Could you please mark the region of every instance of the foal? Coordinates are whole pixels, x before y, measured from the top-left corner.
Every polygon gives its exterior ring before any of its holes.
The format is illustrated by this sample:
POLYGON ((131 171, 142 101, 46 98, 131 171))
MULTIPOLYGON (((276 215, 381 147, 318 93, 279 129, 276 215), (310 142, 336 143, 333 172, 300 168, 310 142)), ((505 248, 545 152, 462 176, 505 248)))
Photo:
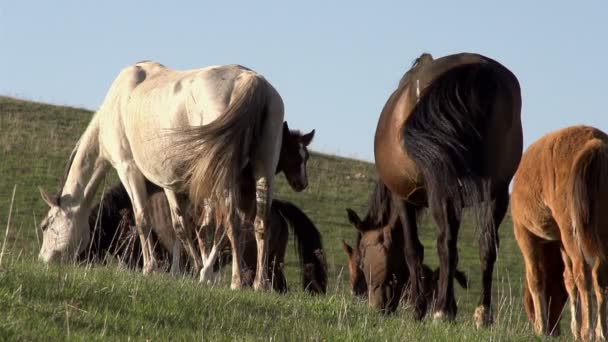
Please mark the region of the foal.
POLYGON ((565 268, 564 281, 570 302, 572 320, 571 328, 574 338, 593 339, 593 322, 597 318, 596 338, 604 340, 608 337, 606 295, 608 287, 608 217, 602 207, 608 200, 608 136, 598 129, 584 126, 573 126, 546 135, 530 146, 524 155, 514 180, 511 209, 513 218, 515 235, 524 258, 526 269, 526 278, 534 308, 534 329, 539 334, 550 334, 547 319, 548 292, 551 285, 546 282, 552 276, 546 265, 554 261, 544 259, 543 247, 549 242, 559 243, 565 268), (596 318, 593 304, 597 304, 598 311, 596 318), (595 290, 595 300, 591 290, 595 290))
MULTIPOLYGON (((354 295, 368 299, 369 305, 384 312, 391 312, 395 311, 402 297, 408 297, 412 294, 406 291, 410 280, 410 275, 407 265, 407 261, 403 252, 404 246, 403 229, 397 213, 393 204, 391 193, 385 185, 378 181, 372 194, 368 212, 362 221, 352 209, 347 209, 349 222, 357 229, 356 244, 354 249, 343 241, 343 246, 349 258, 349 266, 351 291, 354 295)), ((422 264, 422 292, 418 295, 423 295, 428 303, 436 299, 439 280, 439 269, 431 270, 427 265, 422 264)), ((464 289, 468 287, 467 275, 456 269, 455 278, 464 289)))

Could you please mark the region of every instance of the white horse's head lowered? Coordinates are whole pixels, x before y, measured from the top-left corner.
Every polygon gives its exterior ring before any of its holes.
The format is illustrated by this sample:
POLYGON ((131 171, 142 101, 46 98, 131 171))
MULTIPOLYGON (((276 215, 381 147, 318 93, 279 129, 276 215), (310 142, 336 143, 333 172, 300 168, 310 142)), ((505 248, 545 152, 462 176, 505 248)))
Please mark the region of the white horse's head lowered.
POLYGON ((48 263, 63 261, 72 260, 87 247, 90 239, 90 234, 88 218, 82 214, 82 210, 78 211, 68 206, 62 206, 60 198, 51 195, 40 189, 42 198, 49 206, 50 208, 46 216, 41 223, 41 228, 43 232, 43 241, 39 256, 39 260, 48 263))

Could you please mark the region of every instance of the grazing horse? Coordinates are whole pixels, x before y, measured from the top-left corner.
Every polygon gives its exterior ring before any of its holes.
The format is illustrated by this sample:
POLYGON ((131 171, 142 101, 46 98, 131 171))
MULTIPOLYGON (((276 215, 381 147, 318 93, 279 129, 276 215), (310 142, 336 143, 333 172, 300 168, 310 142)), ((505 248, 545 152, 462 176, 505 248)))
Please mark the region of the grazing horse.
MULTIPOLYGON (((79 262, 104 262, 108 254, 113 256, 130 269, 141 269, 143 265, 141 247, 135 226, 133 207, 127 192, 123 185, 119 183, 104 193, 101 202, 93 206, 89 218, 89 226, 91 230, 91 239, 89 245, 79 256, 79 262)), ((146 180, 146 188, 149 198, 151 236, 154 248, 152 251, 164 270, 168 268, 162 263, 171 261, 171 251, 176 240, 172 225, 169 206, 163 189, 146 180)))
MULTIPOLYGON (((290 202, 273 199, 269 231, 270 260, 269 271, 273 288, 281 293, 287 291, 287 284, 283 270, 284 259, 288 242, 289 226, 294 230, 302 273, 304 290, 313 293, 325 293, 327 286, 327 267, 320 234, 308 217, 298 208, 290 202)), ((134 213, 126 190, 121 183, 110 189, 99 204, 94 207, 89 217, 92 239, 90 245, 79 257, 80 262, 93 262, 104 261, 108 252, 130 268, 141 268, 141 245, 133 229, 134 221, 134 213)), ((162 189, 149 182, 146 182, 152 214, 151 224, 154 247, 153 252, 160 264, 167 264, 171 261, 172 246, 176 239, 170 219, 170 208, 162 189)), ((254 279, 256 262, 256 248, 253 234, 243 234, 245 239, 244 247, 245 265, 245 278, 254 279)), ((217 241, 220 251, 213 263, 216 273, 228 258, 230 245, 224 239, 217 241), (223 246, 227 247, 228 253, 221 253, 223 246)), ((223 228, 219 227, 217 233, 224 233, 223 228)))
MULTIPOLYGON (((300 266, 302 270, 302 282, 304 291, 314 294, 325 294, 327 287, 327 265, 320 233, 308 216, 299 208, 291 202, 273 199, 271 210, 270 229, 270 262, 268 272, 272 275, 271 279, 274 289, 279 292, 287 292, 287 284, 283 271, 283 267, 289 233, 290 226, 294 233, 300 266)), ((230 258, 231 252, 226 240, 224 230, 222 226, 209 225, 206 233, 213 236, 211 252, 207 253, 204 271, 201 275, 201 281, 212 283, 216 282, 220 270, 230 258)), ((254 263, 256 259, 255 250, 251 236, 245 238, 245 268, 255 272, 254 263)))
POLYGON ((88 245, 90 238, 88 223, 91 202, 101 180, 110 167, 114 167, 133 204, 137 229, 142 247, 145 274, 156 268, 146 211, 147 199, 145 179, 163 188, 170 207, 173 226, 179 239, 183 242, 196 270, 200 269, 202 263, 194 242, 190 238, 193 228, 184 218, 190 200, 198 210, 208 200, 224 208, 226 224, 235 257, 233 263, 232 288, 241 288, 241 249, 239 243, 239 229, 243 216, 239 211, 241 183, 245 181, 255 183, 255 195, 247 198, 253 198, 255 210, 253 221, 258 252, 257 273, 254 288, 260 289, 269 287, 266 271, 267 248, 265 235, 274 182, 274 174, 278 161, 281 144, 281 127, 284 115, 282 99, 272 85, 260 74, 239 65, 216 66, 186 71, 172 70, 156 62, 144 61, 123 69, 112 84, 103 103, 92 119, 70 156, 65 175, 57 196, 41 191, 42 197, 51 208, 42 223, 44 233, 39 258, 46 263, 75 257, 88 245), (251 172, 241 173, 247 167, 251 172))
MULTIPOLYGON (((437 246, 440 263, 439 282, 434 318, 453 320, 457 313, 453 282, 458 261, 457 240, 463 206, 473 206, 476 210, 480 233, 481 274, 483 287, 475 316, 477 327, 492 323, 491 301, 492 275, 498 247, 498 228, 508 207, 508 186, 521 158, 522 149, 521 108, 521 95, 518 80, 507 68, 492 59, 476 54, 463 53, 434 59, 428 54, 422 54, 405 74, 385 105, 379 119, 374 140, 375 162, 381 181, 390 189, 404 232, 404 251, 412 284, 410 299, 416 319, 422 319, 427 309, 422 278, 424 251, 418 236, 416 212, 427 205, 438 227, 437 246)), ((368 248, 378 248, 374 245, 362 249, 365 256, 368 248)))
MULTIPOLYGON (((403 231, 398 214, 391 203, 393 199, 389 190, 381 182, 377 182, 370 199, 369 211, 362 221, 352 209, 347 209, 349 221, 357 230, 355 249, 343 241, 343 246, 349 258, 350 284, 352 293, 357 296, 368 299, 369 305, 388 313, 395 311, 402 297, 410 295, 406 291, 410 279, 409 272, 403 251, 404 246, 403 231)), ((434 272, 427 265, 423 264, 422 276, 423 280, 423 294, 427 301, 433 301, 436 297, 439 273, 437 268, 434 272)), ((463 288, 468 288, 468 281, 466 275, 457 269, 455 277, 463 288)))
POLYGON ((597 324, 594 337, 601 340, 606 340, 608 322, 606 296, 608 289, 608 220, 602 207, 608 200, 608 135, 595 128, 584 126, 575 126, 549 133, 530 146, 524 155, 514 180, 512 198, 512 212, 515 235, 524 258, 526 279, 534 309, 534 327, 537 334, 549 334, 551 326, 547 326, 547 315, 551 288, 556 285, 546 283, 556 277, 550 265, 556 262, 545 258, 549 244, 559 245, 564 263, 564 283, 569 298, 572 318, 571 327, 573 336, 585 340, 593 339, 594 320, 597 324), (597 316, 593 311, 597 306, 597 316))

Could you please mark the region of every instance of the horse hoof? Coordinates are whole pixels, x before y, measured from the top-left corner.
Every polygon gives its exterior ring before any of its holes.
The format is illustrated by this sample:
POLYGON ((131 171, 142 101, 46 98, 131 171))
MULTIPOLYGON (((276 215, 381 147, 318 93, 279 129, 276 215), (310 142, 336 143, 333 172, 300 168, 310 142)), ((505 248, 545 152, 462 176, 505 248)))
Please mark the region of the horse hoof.
POLYGON ((219 272, 213 272, 213 268, 203 268, 200 272, 199 281, 200 283, 204 283, 208 285, 216 285, 219 281, 219 272))
POLYGON ((233 281, 230 288, 233 290, 239 290, 243 287, 242 286, 241 282, 235 282, 233 281))
POLYGON ((259 291, 266 291, 270 289, 270 282, 268 281, 260 280, 256 279, 254 282, 254 290, 259 291))
POLYGON ((446 312, 440 311, 436 311, 433 316, 433 320, 435 323, 444 322, 450 322, 454 321, 455 318, 454 315, 447 314, 446 312))
POLYGON ((159 271, 159 269, 156 263, 154 262, 144 266, 142 271, 144 275, 146 275, 159 271))
POLYGON ((493 324, 493 317, 491 310, 483 306, 478 306, 475 310, 474 315, 474 319, 476 324, 476 328, 479 329, 486 327, 487 327, 493 324))
POLYGON ((595 336, 596 340, 601 341, 607 341, 606 334, 602 329, 601 325, 599 324, 598 324, 595 331, 595 336))
POLYGON ((170 271, 170 275, 174 277, 177 277, 181 275, 181 271, 179 267, 171 267, 170 271))

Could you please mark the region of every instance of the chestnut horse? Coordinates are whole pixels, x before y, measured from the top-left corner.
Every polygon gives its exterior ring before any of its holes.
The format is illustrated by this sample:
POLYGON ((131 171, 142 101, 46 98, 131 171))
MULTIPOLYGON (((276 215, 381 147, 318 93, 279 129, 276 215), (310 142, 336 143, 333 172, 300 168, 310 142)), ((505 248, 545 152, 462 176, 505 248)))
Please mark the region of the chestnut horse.
POLYGON ((515 235, 523 255, 526 267, 526 278, 534 308, 534 327, 537 334, 549 334, 551 327, 547 326, 547 308, 551 285, 546 283, 552 276, 546 265, 555 261, 545 259, 543 248, 548 242, 559 243, 564 264, 564 284, 568 293, 572 317, 571 328, 573 336, 585 340, 593 339, 594 320, 597 324, 595 334, 597 339, 605 340, 607 336, 607 318, 606 295, 608 288, 608 216, 604 215, 603 205, 608 202, 608 135, 596 128, 584 126, 574 126, 547 134, 529 147, 523 158, 514 180, 512 199, 512 212, 515 235), (599 312, 594 313, 595 303, 599 312))
MULTIPOLYGON (((422 319, 427 309, 422 276, 424 251, 418 236, 416 212, 427 205, 438 227, 437 247, 440 263, 439 282, 434 319, 454 319, 457 313, 453 282, 458 261, 457 240, 463 206, 474 206, 481 234, 480 239, 481 274, 483 287, 475 316, 478 327, 492 322, 491 302, 492 276, 498 248, 498 228, 507 210, 509 198, 508 185, 519 164, 522 150, 521 97, 518 80, 507 68, 492 59, 476 54, 463 53, 434 59, 428 54, 421 55, 401 79, 398 87, 389 98, 381 113, 375 135, 375 161, 380 179, 390 190, 404 231, 404 251, 412 284, 410 299, 416 319, 422 319)), ((373 291, 385 291, 387 286, 380 286, 373 291)), ((363 255, 367 254, 365 245, 363 255)))
MULTIPOLYGON (((404 242, 402 226, 397 212, 393 209, 391 192, 381 182, 377 182, 371 196, 368 212, 362 221, 352 209, 347 209, 349 221, 357 230, 355 249, 343 241, 343 246, 349 258, 350 284, 352 294, 367 299, 370 305, 387 313, 395 311, 402 297, 408 297, 409 272, 403 251, 404 242), (378 292, 376 288, 384 288, 378 292)), ((427 301, 433 301, 436 297, 439 273, 439 268, 434 271, 424 264, 422 272, 424 295, 427 301)), ((456 279, 463 288, 468 288, 468 279, 464 273, 458 270, 455 275, 456 279)))

